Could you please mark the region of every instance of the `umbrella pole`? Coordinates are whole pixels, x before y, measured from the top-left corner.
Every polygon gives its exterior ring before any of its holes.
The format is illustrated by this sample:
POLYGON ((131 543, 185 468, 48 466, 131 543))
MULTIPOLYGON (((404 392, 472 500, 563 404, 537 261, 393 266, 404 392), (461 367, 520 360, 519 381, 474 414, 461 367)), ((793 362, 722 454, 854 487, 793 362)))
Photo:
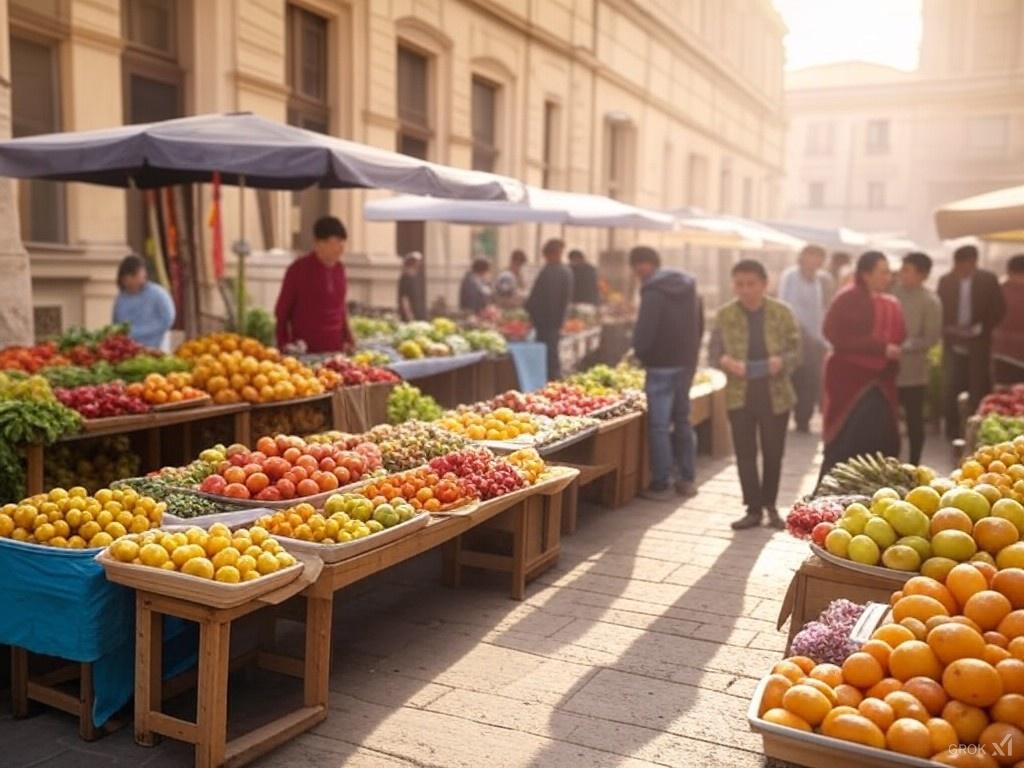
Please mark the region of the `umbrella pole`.
POLYGON ((245 236, 245 205, 244 201, 245 181, 244 175, 239 175, 239 221, 240 229, 239 238, 236 242, 233 249, 237 257, 236 316, 236 331, 244 335, 246 327, 246 260, 249 249, 245 236))

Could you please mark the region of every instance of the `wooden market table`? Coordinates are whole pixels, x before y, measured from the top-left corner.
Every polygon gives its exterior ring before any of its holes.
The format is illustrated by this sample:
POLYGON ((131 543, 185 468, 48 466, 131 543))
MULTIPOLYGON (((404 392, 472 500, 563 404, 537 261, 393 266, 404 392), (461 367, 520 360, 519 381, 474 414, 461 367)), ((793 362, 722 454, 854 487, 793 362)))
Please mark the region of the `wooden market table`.
POLYGON ((306 594, 304 660, 290 668, 275 664, 272 650, 260 649, 253 658, 257 665, 270 670, 299 676, 304 681, 303 702, 301 706, 239 737, 228 740, 228 678, 232 664, 230 656, 230 630, 233 621, 299 595, 309 585, 300 579, 261 598, 232 608, 214 608, 178 598, 136 589, 135 741, 141 745, 153 746, 161 735, 195 745, 195 765, 199 768, 244 765, 324 720, 327 715, 332 606, 330 597, 306 594), (173 616, 199 623, 196 720, 192 722, 162 712, 163 691, 162 668, 162 616, 173 616))
MULTIPOLYGON (((250 440, 250 406, 247 402, 234 404, 212 405, 106 418, 86 421, 81 432, 63 437, 58 443, 72 443, 99 437, 129 434, 139 432, 145 433, 145 446, 142 453, 143 470, 148 471, 159 468, 162 464, 161 431, 169 427, 182 426, 181 447, 184 456, 195 456, 194 427, 200 422, 225 417, 232 417, 233 442, 247 444, 250 440)), ((45 448, 39 444, 26 445, 26 487, 28 495, 44 492, 44 474, 45 448)))

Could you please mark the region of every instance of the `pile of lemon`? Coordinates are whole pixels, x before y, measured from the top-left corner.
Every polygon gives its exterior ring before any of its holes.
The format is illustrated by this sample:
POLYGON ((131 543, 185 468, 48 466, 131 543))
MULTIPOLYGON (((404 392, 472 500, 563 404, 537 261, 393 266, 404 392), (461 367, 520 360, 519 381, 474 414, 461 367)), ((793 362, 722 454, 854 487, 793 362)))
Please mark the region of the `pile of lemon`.
POLYGON ((58 488, 0 507, 0 537, 53 547, 77 549, 107 547, 113 542, 129 534, 140 534, 160 525, 166 505, 129 489, 121 490, 101 489, 91 497, 85 488, 77 486, 69 489, 58 488))
POLYGON ((215 523, 207 531, 194 526, 180 532, 152 531, 116 540, 109 548, 109 555, 121 562, 158 568, 225 583, 237 583, 250 581, 272 574, 297 562, 264 527, 256 526, 232 530, 221 523, 215 523))
POLYGON ((488 414, 482 414, 470 411, 460 412, 448 412, 436 423, 443 428, 472 440, 489 440, 500 441, 513 440, 521 436, 536 434, 539 429, 538 422, 528 413, 517 413, 508 408, 499 408, 488 414))

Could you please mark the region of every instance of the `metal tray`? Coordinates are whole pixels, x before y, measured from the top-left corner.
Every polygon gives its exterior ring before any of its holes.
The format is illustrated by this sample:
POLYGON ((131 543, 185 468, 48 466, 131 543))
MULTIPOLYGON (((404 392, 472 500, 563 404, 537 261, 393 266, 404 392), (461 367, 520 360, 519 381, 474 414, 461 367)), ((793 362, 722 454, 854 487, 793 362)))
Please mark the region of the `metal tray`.
POLYGON ((924 759, 862 745, 813 733, 806 732, 766 722, 758 714, 767 679, 766 675, 758 684, 747 712, 748 723, 751 730, 762 735, 764 742, 764 752, 766 756, 811 768, 891 768, 895 767, 914 768, 935 768, 936 763, 924 759))
POLYGON ((833 565, 863 574, 872 576, 898 584, 902 584, 914 576, 920 576, 919 572, 900 571, 883 567, 865 565, 835 556, 812 542, 808 542, 813 553, 823 560, 833 565))
POLYGON ((336 544, 327 544, 306 541, 278 535, 272 534, 289 552, 297 552, 316 557, 328 564, 340 562, 393 542, 422 528, 429 523, 430 513, 420 512, 405 522, 357 540, 336 544))

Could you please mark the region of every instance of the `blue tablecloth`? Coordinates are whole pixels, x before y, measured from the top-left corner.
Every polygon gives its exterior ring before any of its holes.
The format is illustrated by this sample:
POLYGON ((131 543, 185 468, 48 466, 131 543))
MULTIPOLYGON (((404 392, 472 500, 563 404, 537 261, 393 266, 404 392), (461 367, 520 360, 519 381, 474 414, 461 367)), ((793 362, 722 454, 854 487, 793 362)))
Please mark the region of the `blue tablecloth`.
MULTIPOLYGON (((96 725, 102 725, 131 699, 134 685, 135 651, 134 590, 107 581, 102 566, 93 559, 99 550, 75 550, 51 548, 0 538, 0 571, 4 583, 0 591, 0 643, 20 647, 34 653, 52 656, 71 661, 93 663, 94 699, 93 717, 96 725)), ((197 645, 194 625, 168 621, 165 625, 165 672, 169 677, 195 664, 197 645)))
POLYGON ((486 352, 479 351, 465 354, 446 357, 426 358, 411 360, 402 360, 388 364, 389 368, 406 380, 415 380, 448 372, 478 363, 486 357, 486 352))
POLYGON ((547 382, 547 353, 545 344, 538 342, 510 342, 507 346, 516 369, 520 390, 524 392, 530 392, 544 387, 547 382))

